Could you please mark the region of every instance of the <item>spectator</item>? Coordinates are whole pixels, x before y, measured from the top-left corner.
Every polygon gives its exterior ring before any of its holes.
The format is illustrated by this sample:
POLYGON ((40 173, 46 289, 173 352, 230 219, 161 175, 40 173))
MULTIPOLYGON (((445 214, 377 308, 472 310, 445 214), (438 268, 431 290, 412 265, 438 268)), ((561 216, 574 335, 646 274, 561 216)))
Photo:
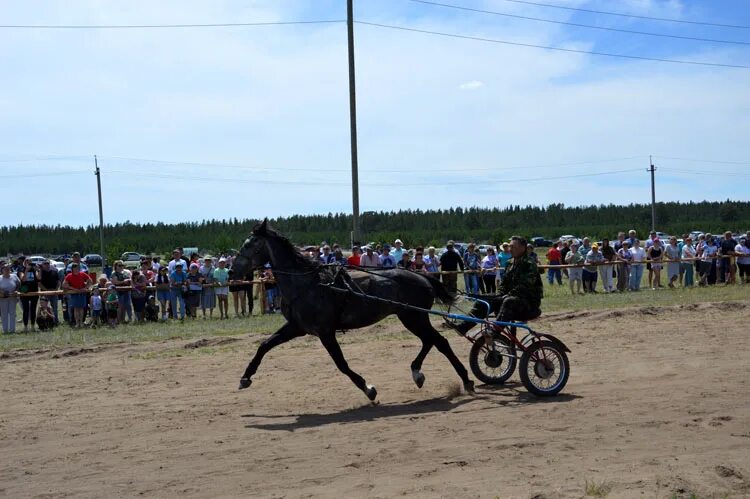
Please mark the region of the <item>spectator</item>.
POLYGON ((604 265, 599 266, 599 271, 602 281, 602 286, 605 293, 610 293, 615 291, 613 280, 613 266, 616 255, 614 248, 611 246, 608 238, 603 238, 600 250, 604 260, 604 265))
POLYGON ((322 247, 322 253, 320 254, 319 261, 323 264, 330 264, 335 263, 335 257, 331 252, 331 248, 327 244, 322 247))
POLYGON ((117 290, 115 284, 109 284, 107 291, 107 295, 105 304, 107 313, 107 319, 109 326, 113 328, 117 325, 119 315, 120 302, 117 290))
POLYGON ((425 268, 426 272, 431 273, 435 273, 439 272, 440 268, 440 261, 436 254, 436 250, 434 246, 430 246, 427 251, 427 255, 424 255, 425 268))
POLYGON ((726 231, 723 239, 720 244, 719 253, 723 258, 720 258, 719 273, 720 282, 723 282, 727 284, 735 284, 735 249, 738 243, 733 239, 731 231, 726 231))
POLYGON ((623 292, 629 287, 630 265, 633 259, 633 255, 630 246, 629 240, 624 239, 619 250, 617 252, 618 269, 617 272, 617 289, 619 292, 623 292))
POLYGON ((74 328, 80 328, 83 326, 84 310, 87 300, 86 290, 93 283, 89 275, 80 271, 79 263, 73 262, 71 265, 71 273, 67 274, 63 282, 63 289, 70 292, 68 302, 74 323, 74 328))
POLYGON ((202 292, 201 304, 202 316, 205 321, 206 317, 206 310, 209 310, 208 317, 213 318, 213 310, 216 306, 216 292, 213 286, 215 282, 214 273, 215 269, 212 258, 205 256, 203 265, 200 267, 199 272, 202 278, 202 283, 207 287, 203 287, 202 292))
MULTIPOLYGON (((566 260, 567 254, 569 253, 570 249, 569 245, 569 241, 566 240, 561 243, 560 254, 560 260, 563 265, 566 260)), ((568 271, 567 267, 562 269, 562 274, 566 277, 568 277, 568 271)))
MULTIPOLYGON (((40 274, 39 286, 42 291, 56 291, 60 289, 60 285, 61 279, 59 271, 55 268, 51 266, 49 260, 45 260, 42 264, 40 274)), ((55 324, 59 323, 58 307, 59 297, 57 294, 52 294, 48 296, 48 302, 53 312, 55 324)))
POLYGON ((457 276, 456 271, 460 268, 463 272, 464 268, 463 260, 460 255, 455 250, 453 241, 449 240, 446 245, 446 250, 440 258, 440 263, 441 271, 446 273, 442 274, 442 281, 448 291, 452 293, 457 293, 457 276))
POLYGON ((48 296, 42 296, 39 301, 39 307, 36 316, 36 323, 40 331, 48 331, 53 329, 55 325, 54 315, 53 314, 52 309, 49 305, 48 296))
POLYGON ((478 279, 479 275, 478 273, 481 263, 480 259, 476 253, 474 243, 470 243, 467 248, 463 256, 465 289, 468 294, 476 294, 479 292, 478 279))
POLYGON ((189 263, 185 261, 182 257, 180 248, 177 248, 172 251, 172 260, 169 261, 167 265, 169 276, 175 271, 177 263, 183 265, 183 271, 189 263))
POLYGON ((125 323, 125 317, 127 314, 128 321, 132 321, 132 296, 130 290, 122 288, 128 288, 132 286, 131 274, 127 273, 122 260, 118 260, 114 262, 114 272, 112 273, 111 280, 114 285, 121 288, 118 292, 119 305, 118 308, 118 323, 125 323))
POLYGON ((390 255, 390 245, 386 244, 383 246, 382 253, 380 256, 380 266, 384 268, 396 268, 396 261, 392 255, 390 255))
POLYGON ((352 254, 347 260, 347 264, 351 267, 360 267, 361 252, 361 248, 355 245, 352 249, 352 254))
POLYGON ((217 298, 220 311, 220 319, 228 319, 228 293, 229 289, 226 285, 229 280, 229 274, 226 268, 226 258, 221 257, 218 262, 218 268, 214 269, 213 276, 215 282, 221 286, 215 288, 215 293, 217 298))
MULTIPOLYGON (((569 286, 572 294, 584 294, 581 289, 582 283, 582 267, 572 267, 568 269, 569 275, 569 286)), ((577 241, 570 242, 570 251, 566 254, 565 263, 569 265, 579 265, 583 264, 585 260, 585 256, 582 255, 579 250, 577 241)))
POLYGON ((161 320, 166 321, 167 317, 167 302, 171 300, 170 293, 170 281, 167 266, 160 266, 156 275, 154 283, 156 290, 156 296, 159 302, 162 314, 161 320))
POLYGON ((66 263, 65 273, 68 274, 72 272, 72 267, 73 263, 77 264, 79 268, 80 272, 87 273, 89 272, 89 268, 85 263, 81 261, 80 252, 74 252, 72 256, 72 260, 70 263, 66 263))
MULTIPOLYGON (((548 251, 546 255, 547 259, 547 264, 553 266, 561 265, 562 259, 561 253, 558 247, 558 243, 555 243, 548 251)), ((549 268, 547 272, 547 278, 550 285, 557 281, 558 285, 562 285, 562 274, 560 268, 549 268)))
POLYGON ((133 290, 132 288, 131 295, 132 305, 135 315, 135 320, 138 322, 145 322, 145 307, 147 299, 147 295, 148 279, 138 270, 134 270, 131 279, 133 290))
POLYGON ((180 309, 180 320, 184 320, 185 314, 185 298, 183 292, 187 289, 186 284, 186 279, 187 275, 183 270, 184 262, 180 261, 174 263, 174 271, 170 273, 170 305, 173 317, 177 319, 177 306, 179 303, 180 309))
POLYGON ((242 279, 246 276, 235 276, 230 272, 229 290, 232 294, 233 300, 233 305, 235 313, 235 317, 239 318, 241 311, 241 316, 245 316, 247 312, 247 300, 246 295, 247 291, 246 287, 242 284, 242 279))
POLYGON ((21 286, 21 282, 18 276, 15 272, 11 272, 12 269, 10 265, 3 265, 0 274, 0 314, 2 321, 2 328, 3 334, 10 334, 15 333, 16 324, 17 294, 21 286))
POLYGON ((672 236, 669 243, 664 250, 667 261, 667 271, 668 285, 670 288, 674 288, 680 277, 680 269, 681 265, 680 262, 681 254, 680 249, 677 243, 677 237, 672 236))
POLYGON ((643 273, 643 265, 642 263, 646 257, 645 251, 641 246, 640 239, 635 239, 634 247, 631 249, 633 263, 630 270, 630 291, 640 291, 640 289, 643 273))
POLYGON ((500 283, 501 284, 505 274, 507 265, 513 259, 512 254, 510 251, 510 244, 506 242, 501 245, 498 253, 498 257, 499 267, 497 275, 497 279, 498 287, 500 283))
POLYGON ((527 243, 527 249, 526 254, 533 260, 536 265, 539 265, 539 259, 538 255, 535 251, 535 249, 533 245, 529 243, 528 245, 527 243))
POLYGON ((382 266, 379 257, 374 252, 372 246, 368 245, 364 248, 365 252, 360 259, 360 266, 364 268, 377 268, 382 266))
POLYGON ((153 284, 155 279, 156 273, 152 268, 152 264, 148 259, 144 259, 141 263, 140 269, 140 273, 145 277, 149 285, 153 284))
POLYGON ((422 252, 417 251, 415 254, 414 260, 415 261, 411 262, 410 270, 417 272, 423 273, 427 272, 423 254, 422 252))
POLYGON ((274 280, 272 269, 270 264, 266 264, 265 268, 261 275, 260 279, 265 285, 266 301, 264 313, 269 314, 274 314, 277 310, 277 285, 274 280))
POLYGON ((396 239, 394 242, 394 247, 391 254, 396 262, 401 261, 403 257, 403 253, 405 252, 402 241, 400 239, 396 239))
POLYGON ((689 235, 684 241, 680 255, 683 260, 690 260, 688 261, 682 261, 680 264, 683 270, 684 275, 684 279, 683 283, 684 287, 692 287, 694 284, 694 272, 693 274, 694 262, 693 260, 696 256, 696 252, 695 248, 692 244, 692 239, 689 235))
POLYGON ((412 268, 412 264, 410 252, 402 251, 401 255, 402 255, 400 260, 398 261, 397 266, 402 269, 407 270, 411 270, 412 268))
POLYGON ((653 290, 663 287, 661 284, 661 276, 662 264, 664 256, 664 248, 660 239, 657 237, 651 240, 651 245, 647 250, 647 254, 650 262, 651 268, 649 275, 651 277, 650 284, 653 290))
POLYGON ((645 250, 648 260, 646 267, 648 271, 648 278, 649 288, 656 289, 653 285, 654 270, 650 255, 650 249, 654 244, 654 240, 657 239, 657 234, 653 229, 649 234, 649 238, 645 244, 645 250))
MULTIPOLYGON (((29 259, 25 259, 23 270, 18 274, 21 281, 20 293, 35 293, 39 291, 40 272, 34 263, 29 259)), ((37 296, 21 296, 21 300, 22 316, 24 328, 24 332, 28 331, 30 323, 31 331, 35 331, 37 304, 40 298, 37 296)))
MULTIPOLYGON (((683 234, 682 239, 677 243, 678 249, 678 253, 681 259, 682 250, 686 240, 690 237, 689 234, 683 234)), ((681 261, 680 263, 679 268, 679 283, 682 288, 684 285, 684 279, 685 269, 681 261)))
POLYGON ((584 237, 582 242, 584 243, 581 246, 578 250, 579 253, 585 258, 591 250, 591 245, 590 240, 588 237, 584 237))
POLYGON ((186 292, 185 301, 186 307, 188 312, 194 320, 197 316, 197 310, 201 303, 202 291, 202 277, 199 272, 199 264, 194 262, 190 264, 189 272, 186 277, 187 288, 186 292))
POLYGON ((102 312, 104 307, 103 301, 98 287, 93 287, 91 295, 89 301, 89 309, 91 312, 91 324, 94 329, 101 323, 102 316, 102 312))
POLYGON ((738 256, 737 260, 737 264, 739 268, 739 277, 740 283, 746 284, 750 283, 750 237, 747 236, 740 238, 740 242, 735 246, 735 252, 738 256))
POLYGON ((635 230, 631 229, 628 233, 628 239, 631 250, 635 248, 635 242, 637 238, 637 234, 635 230))
POLYGON ((700 285, 703 286, 715 284, 716 280, 716 271, 715 258, 718 252, 718 249, 711 234, 707 232, 700 254, 701 260, 700 275, 701 273, 700 285))
POLYGON ((585 258, 582 278, 583 282, 584 292, 593 293, 597 293, 596 289, 597 277, 597 266, 604 262, 604 258, 602 254, 599 250, 599 244, 594 243, 585 258))
POLYGON ((340 247, 337 247, 334 251, 333 253, 334 257, 334 263, 345 266, 349 263, 346 257, 344 257, 343 253, 340 247))
POLYGON ((622 247, 622 244, 625 240, 625 233, 621 231, 622 232, 618 232, 617 239, 618 240, 613 243, 613 248, 616 254, 622 247))
POLYGON ((485 290, 487 294, 496 294, 496 281, 497 269, 499 262, 496 254, 494 248, 488 246, 487 251, 487 255, 483 258, 481 263, 482 271, 482 279, 484 282, 485 290))

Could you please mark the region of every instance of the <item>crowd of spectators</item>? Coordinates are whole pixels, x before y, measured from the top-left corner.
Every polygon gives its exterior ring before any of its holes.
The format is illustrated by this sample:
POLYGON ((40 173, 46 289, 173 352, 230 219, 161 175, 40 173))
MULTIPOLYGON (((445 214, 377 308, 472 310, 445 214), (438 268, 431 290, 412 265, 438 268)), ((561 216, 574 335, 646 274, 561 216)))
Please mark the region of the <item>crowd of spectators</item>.
MULTIPOLYGON (((111 275, 95 276, 75 252, 59 271, 46 260, 38 267, 27 257, 10 263, 0 262, 0 311, 3 333, 15 332, 18 295, 24 330, 50 330, 63 320, 75 328, 136 322, 197 318, 199 309, 204 319, 211 319, 218 304, 219 319, 229 319, 229 294, 233 297, 234 317, 252 315, 254 299, 261 288, 266 294, 262 313, 274 313, 280 310, 280 299, 269 263, 258 275, 232 276, 230 256, 200 258, 197 254, 187 256, 178 248, 173 251, 171 260, 162 264, 159 257, 142 257, 138 269, 127 269, 123 261, 115 261, 111 275), (263 283, 254 293, 253 278, 263 283), (39 291, 49 293, 27 295, 39 291)), ((708 233, 662 241, 653 230, 643 244, 633 229, 627 233, 620 232, 613 243, 609 239, 593 242, 588 237, 554 242, 546 253, 546 262, 541 262, 532 245, 528 244, 528 254, 539 264, 545 263, 548 285, 562 285, 565 277, 572 294, 597 293, 599 281, 604 293, 639 292, 646 272, 649 289, 706 286, 721 283, 750 283, 750 232, 736 239, 728 231, 721 238, 708 233)), ((339 264, 353 268, 376 269, 401 268, 417 272, 438 274, 449 291, 458 291, 458 274, 462 272, 465 292, 472 294, 494 294, 504 277, 506 266, 511 259, 509 243, 479 246, 472 243, 461 251, 452 240, 439 252, 434 246, 406 249, 399 238, 393 244, 354 246, 349 257, 338 244, 308 250, 309 257, 323 264, 339 264)))

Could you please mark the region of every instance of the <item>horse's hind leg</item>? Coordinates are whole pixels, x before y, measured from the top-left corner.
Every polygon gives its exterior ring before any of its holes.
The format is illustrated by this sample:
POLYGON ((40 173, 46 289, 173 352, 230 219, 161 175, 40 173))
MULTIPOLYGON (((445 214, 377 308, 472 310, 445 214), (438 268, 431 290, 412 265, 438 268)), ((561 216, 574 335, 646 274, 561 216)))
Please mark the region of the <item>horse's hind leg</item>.
POLYGON ((260 344, 256 353, 248 365, 244 374, 240 381, 239 389, 248 388, 252 382, 251 378, 256 372, 265 354, 273 348, 299 336, 303 336, 305 332, 290 323, 287 323, 276 332, 260 344))
POLYGON ((432 326, 426 313, 414 312, 409 311, 398 314, 399 318, 407 329, 422 339, 423 343, 423 347, 416 359, 412 364, 413 377, 415 364, 421 369, 421 363, 433 345, 448 359, 461 379, 465 390, 468 392, 474 392, 474 382, 469 379, 467 370, 456 356, 447 340, 432 326))
POLYGON ((335 336, 335 330, 328 332, 321 332, 319 336, 322 344, 326 349, 337 367, 342 373, 346 374, 359 389, 363 391, 370 400, 374 401, 377 395, 377 391, 374 386, 368 385, 363 378, 349 367, 338 342, 335 336))

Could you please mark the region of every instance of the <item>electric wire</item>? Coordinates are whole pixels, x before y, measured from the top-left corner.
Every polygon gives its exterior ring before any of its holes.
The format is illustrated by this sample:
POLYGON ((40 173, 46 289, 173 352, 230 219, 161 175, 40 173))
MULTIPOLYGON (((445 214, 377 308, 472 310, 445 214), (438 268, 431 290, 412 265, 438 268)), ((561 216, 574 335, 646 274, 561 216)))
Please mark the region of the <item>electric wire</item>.
POLYGON ((749 25, 737 25, 712 22, 688 20, 671 18, 665 18, 632 14, 623 13, 565 6, 544 3, 527 0, 501 0, 512 3, 567 10, 622 17, 649 20, 654 21, 678 23, 726 28, 746 29, 750 29, 749 25))
POLYGON ((744 65, 706 62, 687 60, 682 60, 640 56, 574 49, 560 47, 539 45, 473 36, 419 29, 414 28, 362 21, 353 21, 358 24, 403 31, 434 35, 454 38, 508 45, 542 49, 572 53, 620 58, 680 64, 741 69, 750 69, 750 66, 744 65))
POLYGON ((564 25, 591 29, 604 30, 632 34, 679 39, 685 40, 727 44, 746 45, 750 45, 750 42, 743 41, 703 38, 698 37, 639 31, 608 27, 554 20, 499 12, 479 9, 449 4, 424 0, 408 0, 408 1, 422 4, 478 13, 490 14, 493 15, 532 21, 564 25))
POLYGON ((664 156, 654 155, 654 158, 668 159, 672 160, 693 162, 702 163, 728 164, 741 165, 750 165, 750 161, 724 161, 720 160, 700 159, 689 158, 677 157, 664 156))
POLYGON ((162 24, 140 25, 0 25, 1 29, 108 29, 148 29, 163 28, 167 29, 176 28, 206 28, 239 27, 266 26, 300 25, 313 24, 324 24, 345 23, 347 20, 334 19, 332 20, 312 20, 290 21, 266 22, 228 23, 181 24, 162 24))

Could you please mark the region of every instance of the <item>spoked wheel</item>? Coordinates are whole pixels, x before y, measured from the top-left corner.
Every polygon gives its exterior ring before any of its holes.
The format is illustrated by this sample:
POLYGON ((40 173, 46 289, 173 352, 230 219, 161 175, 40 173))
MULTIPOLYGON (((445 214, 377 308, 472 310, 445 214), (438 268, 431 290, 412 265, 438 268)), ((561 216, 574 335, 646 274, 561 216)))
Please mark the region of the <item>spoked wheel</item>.
POLYGON ((569 376, 570 368, 566 352, 554 342, 545 340, 535 342, 521 355, 519 375, 524 385, 529 392, 538 396, 553 396, 560 392, 566 384, 569 376))
POLYGON ((484 337, 479 337, 473 344, 470 353, 470 367, 475 376, 481 381, 487 384, 496 385, 502 384, 511 377, 516 367, 517 360, 515 347, 509 339, 501 335, 493 335, 492 343, 488 345, 484 337))

